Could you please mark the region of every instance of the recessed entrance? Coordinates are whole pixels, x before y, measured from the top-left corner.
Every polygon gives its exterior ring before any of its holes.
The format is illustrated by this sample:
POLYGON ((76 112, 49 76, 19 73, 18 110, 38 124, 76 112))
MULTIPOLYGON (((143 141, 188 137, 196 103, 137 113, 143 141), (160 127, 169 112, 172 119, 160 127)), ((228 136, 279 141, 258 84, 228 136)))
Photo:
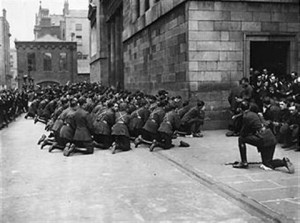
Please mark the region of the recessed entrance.
POLYGON ((289 71, 289 62, 290 41, 250 41, 250 65, 253 69, 261 71, 265 68, 269 71, 277 75, 277 76, 281 76, 286 75, 289 71))

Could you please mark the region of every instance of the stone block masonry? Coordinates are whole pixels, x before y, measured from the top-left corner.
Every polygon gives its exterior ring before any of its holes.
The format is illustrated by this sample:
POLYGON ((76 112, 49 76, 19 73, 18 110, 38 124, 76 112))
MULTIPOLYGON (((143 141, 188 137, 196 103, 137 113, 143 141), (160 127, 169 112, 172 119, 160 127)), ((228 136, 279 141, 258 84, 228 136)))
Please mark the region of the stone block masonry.
POLYGON ((157 93, 157 90, 162 88, 166 89, 172 94, 180 94, 186 97, 187 90, 185 85, 187 72, 187 55, 187 24, 184 7, 178 7, 164 16, 164 18, 156 21, 146 28, 137 33, 131 38, 124 42, 124 64, 125 80, 125 85, 126 89, 134 90, 141 89, 149 93, 157 93))
MULTIPOLYGON (((184 98, 192 101, 201 98, 206 102, 207 114, 215 125, 207 125, 208 128, 222 128, 227 127, 222 120, 227 113, 229 105, 227 99, 231 87, 235 85, 243 76, 248 76, 250 52, 249 36, 254 39, 258 37, 260 41, 273 41, 277 39, 288 37, 288 41, 292 41, 289 49, 291 53, 289 64, 290 69, 294 69, 300 73, 300 54, 298 50, 300 46, 300 20, 299 5, 297 0, 289 0, 283 1, 277 0, 211 1, 164 0, 156 3, 135 21, 125 18, 123 37, 125 88, 132 90, 143 90, 147 93, 155 93, 160 89, 166 89, 173 95, 180 94, 184 98), (209 93, 209 97, 205 96, 209 93)), ((124 0, 124 9, 129 10, 127 6, 131 1, 124 0)), ((124 10, 123 15, 127 17, 132 14, 124 10)))
MULTIPOLYGON (((207 103, 208 115, 213 114, 214 118, 218 118, 218 110, 220 115, 224 114, 224 109, 230 105, 223 99, 227 97, 231 86, 244 76, 246 76, 250 67, 245 67, 245 57, 249 56, 249 52, 246 52, 245 41, 245 35, 252 34, 266 36, 274 35, 278 36, 287 34, 294 35, 297 39, 299 45, 300 41, 299 35, 300 31, 299 4, 295 1, 285 4, 275 1, 190 1, 188 5, 188 55, 189 63, 188 70, 188 79, 190 83, 191 98, 203 97, 207 103), (204 97, 208 91, 211 92, 221 92, 222 95, 217 97, 204 97), (222 106, 211 106, 217 104, 222 106)), ((295 62, 290 62, 295 64, 291 67, 297 67, 299 73, 299 64, 300 58, 298 53, 295 62)))

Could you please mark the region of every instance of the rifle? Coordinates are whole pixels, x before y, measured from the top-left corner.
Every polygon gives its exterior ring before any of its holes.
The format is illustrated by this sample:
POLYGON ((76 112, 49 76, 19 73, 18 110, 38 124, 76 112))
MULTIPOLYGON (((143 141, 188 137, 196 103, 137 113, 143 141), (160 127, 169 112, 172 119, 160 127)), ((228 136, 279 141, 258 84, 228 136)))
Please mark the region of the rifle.
MULTIPOLYGON (((235 161, 233 162, 228 162, 224 164, 226 165, 235 165, 239 163, 239 161, 235 161)), ((262 164, 262 162, 248 162, 248 164, 253 164, 251 165, 256 164, 262 164)))

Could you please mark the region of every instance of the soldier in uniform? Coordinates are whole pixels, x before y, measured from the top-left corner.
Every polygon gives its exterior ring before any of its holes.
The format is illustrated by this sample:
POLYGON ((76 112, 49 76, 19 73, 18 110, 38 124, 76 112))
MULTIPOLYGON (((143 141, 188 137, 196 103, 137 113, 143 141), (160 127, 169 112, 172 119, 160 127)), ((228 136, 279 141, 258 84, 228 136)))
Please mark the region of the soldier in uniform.
POLYGON ((126 151, 131 150, 130 145, 130 137, 128 129, 128 126, 130 117, 128 113, 127 112, 127 104, 123 102, 124 103, 120 103, 119 109, 115 112, 115 123, 112 127, 112 134, 114 141, 112 145, 112 154, 115 154, 116 150, 126 151))
POLYGON ((175 102, 171 102, 167 107, 169 111, 166 113, 164 117, 162 122, 159 127, 158 130, 159 135, 158 140, 154 139, 150 147, 150 152, 152 152, 153 151, 155 147, 160 147, 164 149, 169 149, 173 147, 172 141, 172 137, 174 133, 180 126, 180 118, 177 112, 176 111, 177 106, 175 102))
POLYGON ((113 110, 113 106, 114 104, 110 101, 106 100, 105 105, 101 109, 99 105, 97 109, 96 110, 95 119, 93 123, 94 131, 93 140, 94 138, 94 146, 98 148, 104 149, 108 149, 111 145, 113 141, 111 133, 111 128, 115 122, 115 111, 113 110))
POLYGON ((158 142, 159 138, 158 129, 165 115, 165 112, 164 107, 167 105, 168 101, 166 100, 161 100, 163 101, 159 101, 156 108, 151 112, 148 119, 142 129, 142 134, 135 139, 135 141, 134 142, 136 149, 139 144, 144 143, 150 145, 152 144, 153 140, 157 140, 158 142))
POLYGON ((286 156, 282 159, 273 159, 273 157, 276 145, 276 139, 272 131, 264 127, 262 119, 258 114, 250 110, 250 103, 244 100, 241 104, 241 108, 243 111, 243 124, 240 135, 238 139, 238 144, 240 153, 241 161, 233 165, 234 168, 248 168, 247 156, 246 151, 246 143, 256 147, 261 154, 262 164, 261 168, 268 170, 274 169, 278 167, 286 167, 289 173, 294 173, 294 166, 286 156))
POLYGON ((86 102, 86 98, 82 97, 78 99, 79 108, 75 111, 73 118, 75 123, 75 130, 73 138, 73 142, 70 147, 66 147, 63 152, 63 156, 68 156, 73 153, 75 152, 79 152, 83 154, 93 154, 94 150, 92 135, 93 130, 92 119, 89 113, 83 109, 83 107, 86 102))
POLYGON ((180 131, 179 133, 187 136, 188 137, 203 137, 203 135, 201 133, 200 127, 204 124, 205 112, 204 113, 205 108, 205 104, 203 101, 199 100, 197 103, 197 105, 193 107, 182 117, 181 122, 180 131))
POLYGON ((37 114, 38 107, 41 100, 40 98, 37 98, 33 100, 28 109, 28 111, 26 115, 25 114, 25 119, 27 119, 29 117, 35 118, 35 117, 37 114))
POLYGON ((279 122, 280 118, 281 111, 279 106, 269 97, 268 96, 263 99, 263 116, 266 121, 265 125, 267 125, 272 131, 275 135, 276 137, 277 133, 277 130, 276 125, 273 124, 279 122))
POLYGON ((130 136, 135 138, 142 134, 142 128, 149 117, 150 114, 149 107, 150 104, 144 99, 140 99, 138 102, 139 108, 132 112, 130 116, 129 125, 128 124, 130 136))

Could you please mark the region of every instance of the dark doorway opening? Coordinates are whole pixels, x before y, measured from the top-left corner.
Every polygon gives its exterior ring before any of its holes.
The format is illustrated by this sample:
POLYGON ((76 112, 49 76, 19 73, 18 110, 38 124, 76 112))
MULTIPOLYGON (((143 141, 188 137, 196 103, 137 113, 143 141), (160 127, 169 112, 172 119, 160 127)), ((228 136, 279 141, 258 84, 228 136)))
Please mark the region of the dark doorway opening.
POLYGON ((274 73, 277 76, 284 76, 289 73, 289 66, 288 62, 289 58, 290 41, 250 41, 250 67, 256 70, 262 71, 265 68, 270 72, 274 73))

